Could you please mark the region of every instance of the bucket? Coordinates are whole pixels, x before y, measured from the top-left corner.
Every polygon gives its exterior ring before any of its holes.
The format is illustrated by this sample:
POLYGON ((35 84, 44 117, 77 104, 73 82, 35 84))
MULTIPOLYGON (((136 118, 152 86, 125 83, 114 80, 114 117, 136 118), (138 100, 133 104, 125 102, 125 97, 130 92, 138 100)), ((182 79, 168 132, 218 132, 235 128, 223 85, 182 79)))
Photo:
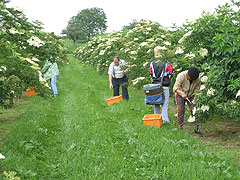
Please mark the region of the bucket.
POLYGON ((35 90, 27 89, 26 92, 28 97, 36 94, 41 94, 39 93, 35 93, 35 90))
POLYGON ((158 128, 162 126, 162 114, 146 114, 143 119, 144 126, 150 125, 151 126, 156 127, 158 128))
POLYGON ((114 96, 110 98, 107 99, 107 104, 109 105, 115 103, 119 103, 122 99, 122 95, 118 96, 114 96))

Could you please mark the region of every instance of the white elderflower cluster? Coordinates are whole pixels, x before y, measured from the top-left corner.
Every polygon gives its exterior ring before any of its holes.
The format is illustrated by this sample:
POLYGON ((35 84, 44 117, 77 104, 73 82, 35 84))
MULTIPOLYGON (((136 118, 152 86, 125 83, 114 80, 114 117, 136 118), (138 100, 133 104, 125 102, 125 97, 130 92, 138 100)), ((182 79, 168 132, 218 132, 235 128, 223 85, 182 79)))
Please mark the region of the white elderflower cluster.
POLYGON ((205 48, 199 48, 201 49, 197 52, 201 55, 200 56, 204 57, 208 55, 208 50, 205 48))
POLYGON ((236 95, 236 99, 239 95, 240 96, 240 89, 236 95))
POLYGON ((195 122, 195 116, 190 116, 188 120, 188 122, 195 122))
POLYGON ((175 52, 175 54, 180 54, 184 53, 183 49, 179 48, 177 48, 175 52))
POLYGON ((143 65, 144 68, 148 63, 149 62, 145 62, 143 65))
POLYGON ((211 88, 209 90, 208 88, 207 95, 209 96, 214 95, 215 89, 211 88))
POLYGON ((144 46, 148 44, 147 42, 143 42, 140 44, 140 46, 144 46))
POLYGON ((190 31, 185 34, 183 36, 178 42, 180 45, 186 38, 186 37, 190 36, 193 31, 190 31))
POLYGON ((203 112, 208 111, 209 111, 210 107, 206 105, 202 105, 204 106, 200 106, 202 107, 200 108, 203 112))
POLYGON ((207 76, 203 76, 201 79, 201 80, 203 83, 207 82, 208 78, 207 76))
POLYGON ((140 77, 138 78, 137 78, 133 80, 132 81, 133 85, 135 85, 141 80, 145 79, 145 77, 140 77))
POLYGON ((39 47, 44 45, 45 43, 37 37, 35 36, 33 36, 28 40, 27 41, 31 47, 32 46, 39 47))

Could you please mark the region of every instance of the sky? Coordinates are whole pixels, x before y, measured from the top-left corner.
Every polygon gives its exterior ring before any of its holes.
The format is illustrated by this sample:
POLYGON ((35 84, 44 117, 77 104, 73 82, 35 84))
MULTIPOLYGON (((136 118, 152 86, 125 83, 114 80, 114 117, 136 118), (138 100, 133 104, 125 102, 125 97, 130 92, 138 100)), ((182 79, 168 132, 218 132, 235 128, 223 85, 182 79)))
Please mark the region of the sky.
POLYGON ((124 25, 129 25, 133 19, 139 20, 143 19, 160 23, 163 27, 169 27, 174 23, 180 27, 187 19, 192 20, 199 18, 204 11, 212 13, 219 6, 231 1, 229 0, 117 0, 119 1, 113 0, 11 0, 7 7, 20 7, 30 21, 40 20, 44 25, 45 31, 53 32, 58 36, 66 26, 71 17, 76 15, 83 9, 95 7, 103 9, 107 17, 107 25, 108 27, 106 32, 120 31, 124 25))

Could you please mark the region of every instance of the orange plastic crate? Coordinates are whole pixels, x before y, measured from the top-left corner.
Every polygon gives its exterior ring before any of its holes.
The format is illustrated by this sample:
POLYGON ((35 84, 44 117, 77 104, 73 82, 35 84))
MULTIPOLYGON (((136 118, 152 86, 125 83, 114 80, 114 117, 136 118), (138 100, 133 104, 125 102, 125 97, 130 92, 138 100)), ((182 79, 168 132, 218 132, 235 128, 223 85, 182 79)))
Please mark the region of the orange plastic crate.
POLYGON ((36 94, 41 94, 39 93, 35 93, 35 90, 27 89, 26 92, 28 97, 36 94))
POLYGON ((161 127, 162 125, 162 114, 146 114, 143 119, 144 126, 149 125, 156 127, 161 127))
POLYGON ((118 96, 114 96, 110 98, 107 99, 107 104, 110 105, 111 104, 120 102, 122 99, 122 95, 118 96))

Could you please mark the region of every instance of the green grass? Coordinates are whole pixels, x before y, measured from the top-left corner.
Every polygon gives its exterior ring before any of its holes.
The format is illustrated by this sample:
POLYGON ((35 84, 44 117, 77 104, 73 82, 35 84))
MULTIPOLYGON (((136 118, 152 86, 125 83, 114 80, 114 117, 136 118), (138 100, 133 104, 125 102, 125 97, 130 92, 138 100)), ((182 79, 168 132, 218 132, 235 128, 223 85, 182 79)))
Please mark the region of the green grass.
MULTIPOLYGON (((4 135, 4 144, 0 152, 5 155, 6 159, 0 161, 2 167, 1 171, 16 171, 21 179, 66 180, 95 179, 169 179, 179 180, 186 179, 192 180, 195 179, 239 179, 240 177, 238 166, 229 160, 220 157, 211 152, 195 138, 186 132, 178 130, 176 123, 172 123, 165 125, 161 128, 144 127, 142 121, 143 115, 153 113, 153 108, 144 104, 144 94, 136 90, 130 88, 129 94, 130 98, 129 102, 124 102, 107 106, 106 99, 112 96, 112 91, 108 89, 108 80, 107 76, 101 76, 92 68, 82 65, 70 55, 70 64, 62 69, 58 81, 59 96, 54 99, 45 100, 37 96, 31 97, 32 104, 27 106, 27 111, 19 116, 17 120, 13 122, 12 127, 10 132, 4 135)), ((174 114, 170 112, 170 120, 175 119, 174 114)))

